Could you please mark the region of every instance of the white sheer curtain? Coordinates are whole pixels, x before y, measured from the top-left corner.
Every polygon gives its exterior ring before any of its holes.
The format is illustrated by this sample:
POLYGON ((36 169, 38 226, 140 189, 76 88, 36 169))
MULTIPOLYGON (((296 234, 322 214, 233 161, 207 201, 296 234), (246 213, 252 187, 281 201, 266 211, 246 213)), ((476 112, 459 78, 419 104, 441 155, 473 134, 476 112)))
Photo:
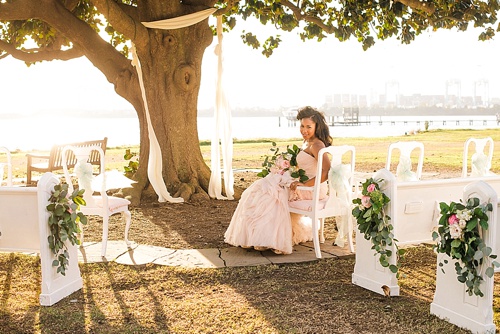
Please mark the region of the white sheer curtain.
POLYGON ((213 198, 222 199, 233 199, 234 189, 233 190, 234 180, 232 166, 233 146, 231 120, 231 111, 224 92, 222 79, 223 73, 222 20, 221 16, 217 16, 217 30, 218 44, 215 49, 218 59, 218 67, 216 87, 216 96, 214 113, 215 125, 215 131, 212 138, 211 147, 211 169, 212 173, 209 185, 209 196, 213 198), (219 147, 222 151, 224 175, 224 184, 227 197, 223 196, 221 186, 220 152, 219 147))
POLYGON ((162 155, 160 146, 151 123, 148 105, 143 82, 141 67, 134 46, 132 46, 133 60, 132 62, 138 73, 140 86, 146 115, 148 130, 150 148, 148 162, 148 177, 157 195, 160 202, 170 202, 179 203, 184 201, 183 198, 173 198, 168 191, 162 176, 162 155))
MULTIPOLYGON (((234 181, 232 167, 232 148, 233 144, 231 134, 231 116, 229 107, 223 90, 222 81, 222 21, 218 16, 217 25, 218 44, 216 52, 218 52, 218 69, 216 95, 216 101, 214 110, 215 130, 212 142, 212 172, 209 187, 209 195, 218 199, 226 199, 222 194, 219 146, 219 139, 222 152, 224 171, 224 177, 226 193, 228 199, 233 199, 233 185, 234 181)), ((133 63, 138 73, 141 91, 145 109, 150 143, 150 148, 148 164, 148 177, 155 191, 159 197, 159 202, 183 202, 183 198, 173 198, 169 193, 164 182, 162 175, 162 155, 160 147, 152 126, 142 76, 142 72, 138 58, 134 47, 132 47, 133 55, 133 63)), ((176 29, 183 28, 198 23, 213 14, 217 10, 214 8, 210 8, 202 11, 175 18, 151 22, 142 22, 143 25, 149 28, 160 29, 176 29)))

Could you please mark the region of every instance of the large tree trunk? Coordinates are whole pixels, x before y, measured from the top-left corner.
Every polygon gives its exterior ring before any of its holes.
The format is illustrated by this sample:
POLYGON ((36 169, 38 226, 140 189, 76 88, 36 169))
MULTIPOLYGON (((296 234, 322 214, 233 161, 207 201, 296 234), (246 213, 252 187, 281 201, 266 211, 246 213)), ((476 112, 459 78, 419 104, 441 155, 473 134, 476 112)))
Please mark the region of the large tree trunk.
MULTIPOLYGON (((170 30, 148 29, 140 23, 182 16, 214 6, 216 0, 190 0, 178 1, 146 0, 136 1, 137 6, 111 0, 92 0, 92 3, 114 28, 134 43, 141 64, 151 121, 162 152, 163 178, 171 195, 175 197, 182 196, 186 201, 196 194, 206 197, 210 178, 210 170, 204 161, 200 151, 197 128, 197 105, 201 76, 201 64, 204 52, 214 39, 207 19, 188 27, 170 30)), ((75 15, 74 9, 82 2, 75 0, 70 1, 54 0, 33 1, 20 0, 0 3, 0 20, 25 20, 34 17, 46 23, 59 32, 58 41, 71 40, 74 48, 68 52, 50 48, 62 46, 48 37, 46 43, 40 43, 40 52, 26 52, 16 49, 19 45, 0 39, 0 46, 19 59, 30 62, 57 59, 69 59, 83 54, 105 75, 107 80, 114 84, 117 93, 131 103, 137 112, 141 129, 139 170, 134 177, 138 182, 130 192, 133 201, 136 205, 150 188, 147 173, 149 150, 149 138, 145 110, 139 86, 138 76, 129 59, 100 37, 94 28, 75 15)))
MULTIPOLYGON (((193 194, 199 194, 206 197, 210 176, 210 171, 203 158, 200 150, 197 126, 197 107, 201 76, 201 64, 205 49, 211 44, 213 36, 206 20, 189 27, 173 30, 149 29, 149 42, 137 46, 137 52, 141 63, 148 105, 152 124, 162 152, 163 174, 166 185, 171 195, 189 200, 193 194)), ((146 115, 138 112, 141 125, 141 151, 140 170, 137 175, 138 181, 138 191, 145 186, 147 159, 149 152, 149 142, 147 128, 146 115)))

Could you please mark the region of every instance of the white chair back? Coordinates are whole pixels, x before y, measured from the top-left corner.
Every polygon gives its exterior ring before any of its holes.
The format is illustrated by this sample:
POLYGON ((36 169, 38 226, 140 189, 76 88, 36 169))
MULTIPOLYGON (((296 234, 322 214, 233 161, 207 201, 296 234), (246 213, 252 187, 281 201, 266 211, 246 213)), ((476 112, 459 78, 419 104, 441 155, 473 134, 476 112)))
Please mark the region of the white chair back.
POLYGON ((64 174, 71 193, 74 189, 67 163, 68 151, 72 151, 76 158, 77 162, 74 167, 74 173, 77 177, 79 189, 85 189, 83 196, 86 203, 86 208, 95 207, 96 205, 94 197, 92 196, 95 191, 100 192, 103 197, 103 207, 107 207, 106 182, 105 183, 104 151, 99 145, 93 145, 85 147, 78 147, 69 145, 64 147, 62 151, 62 162, 64 174), (94 178, 93 167, 88 161, 90 156, 93 151, 97 151, 100 156, 100 169, 103 174, 101 189, 92 189, 92 182, 94 178))
POLYGON ((395 174, 398 181, 416 181, 421 179, 424 157, 424 147, 423 143, 415 141, 410 141, 408 142, 398 142, 390 144, 388 150, 388 154, 386 162, 386 169, 391 171, 391 164, 392 160, 393 150, 398 149, 400 152, 399 162, 397 166, 395 174), (412 160, 411 162, 412 153, 415 149, 419 149, 419 153, 417 167, 416 173, 412 171, 412 160))
MULTIPOLYGON (((80 207, 81 212, 86 215, 97 215, 103 218, 103 232, 102 239, 101 256, 105 257, 107 248, 109 217, 114 214, 121 213, 125 222, 125 242, 129 248, 130 242, 128 239, 128 233, 131 222, 131 214, 128 208, 131 202, 126 199, 107 195, 106 188, 105 158, 103 149, 97 145, 85 146, 87 147, 65 146, 62 151, 62 162, 65 178, 69 185, 70 191, 73 191, 71 176, 69 172, 66 159, 70 150, 73 152, 78 162, 74 165, 74 172, 78 180, 79 189, 85 189, 83 196, 86 204, 80 207), (94 178, 92 166, 88 161, 91 154, 95 153, 96 150, 100 156, 100 182, 94 182, 94 186, 99 183, 100 187, 92 188, 94 178), (92 195, 96 192, 100 192, 100 195, 92 195)), ((82 232, 80 236, 80 240, 83 244, 83 228, 81 228, 82 232)))
POLYGON ((289 203, 289 211, 295 213, 308 216, 312 219, 313 242, 315 250, 315 254, 317 258, 321 258, 320 242, 324 242, 324 218, 329 217, 334 217, 343 222, 338 226, 339 232, 339 236, 342 235, 336 242, 341 239, 343 244, 343 239, 346 235, 352 253, 354 250, 352 236, 353 229, 350 209, 352 201, 352 195, 354 178, 355 154, 355 150, 354 146, 346 145, 341 146, 332 146, 324 148, 319 151, 318 158, 315 182, 314 187, 298 187, 299 190, 313 192, 312 200, 300 200, 289 203), (327 199, 320 200, 321 180, 323 161, 326 158, 330 159, 331 165, 328 178, 329 188, 329 195, 327 199))
POLYGON ((0 162, 0 186, 2 186, 5 182, 6 186, 12 186, 12 165, 11 154, 9 150, 5 147, 0 147, 0 153, 4 152, 6 156, 6 162, 0 162), (5 171, 5 167, 7 167, 7 176, 8 177, 4 178, 5 171))
POLYGON ((494 175, 494 173, 490 172, 492 159, 493 156, 494 144, 493 140, 490 136, 485 138, 470 138, 465 142, 464 147, 463 158, 462 177, 468 177, 469 146, 473 143, 475 144, 475 153, 471 157, 471 171, 470 176, 475 177, 491 175, 494 175), (485 149, 488 145, 488 154, 485 154, 485 149))

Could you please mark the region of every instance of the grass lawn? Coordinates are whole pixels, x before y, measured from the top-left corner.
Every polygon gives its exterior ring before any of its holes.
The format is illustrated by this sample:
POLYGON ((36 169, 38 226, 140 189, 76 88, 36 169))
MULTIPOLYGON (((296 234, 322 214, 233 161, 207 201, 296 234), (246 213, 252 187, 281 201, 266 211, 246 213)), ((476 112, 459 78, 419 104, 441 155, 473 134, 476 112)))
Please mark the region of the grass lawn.
MULTIPOLYGON (((409 248, 401 268, 401 297, 385 297, 350 284, 355 259, 325 259, 308 263, 210 269, 191 269, 153 265, 127 266, 114 263, 80 264, 84 284, 84 288, 51 307, 40 307, 38 299, 41 281, 40 264, 38 257, 22 254, 0 253, 0 333, 239 333, 469 333, 429 314, 435 286, 436 258, 431 246, 409 248)), ((369 173, 385 166, 388 144, 400 140, 417 140, 425 144, 424 178, 461 176, 463 144, 470 137, 482 138, 490 135, 497 144, 500 140, 500 130, 476 130, 430 131, 411 136, 384 138, 334 138, 335 145, 349 144, 356 146, 356 171, 369 173)), ((172 248, 170 237, 175 230, 168 224, 174 224, 175 216, 170 206, 162 206, 159 217, 151 213, 150 222, 156 229, 150 229, 147 225, 131 224, 132 240, 172 248)), ((271 140, 237 141, 234 145, 233 168, 238 169, 259 169, 264 155, 268 153, 271 140)), ((216 218, 218 224, 197 228, 196 222, 184 232, 203 239, 204 229, 221 228, 222 232, 232 216, 228 215, 216 218)), ((126 163, 123 159, 124 147, 107 149, 107 167, 121 169, 126 163)), ((14 177, 25 178, 26 152, 14 152, 14 177)), ((495 324, 500 328, 500 285, 496 283, 494 295, 495 324)), ((492 171, 500 174, 500 144, 495 147, 492 171)), ((208 209, 191 206, 193 211, 200 209, 208 216, 218 208, 215 200, 208 209)), ((202 152, 208 163, 210 158, 210 144, 201 143, 202 152)), ((277 141, 280 148, 292 143, 301 144, 299 139, 277 141)), ((221 239, 205 242, 206 248, 219 247, 221 239)), ((193 241, 180 246, 197 248, 204 244, 193 241)), ((110 239, 117 240, 118 232, 110 231, 110 239)), ((91 240, 93 231, 89 231, 86 240, 91 240)), ((133 214, 139 214, 140 208, 136 208, 133 214)), ((156 209, 153 204, 147 209, 156 209)))

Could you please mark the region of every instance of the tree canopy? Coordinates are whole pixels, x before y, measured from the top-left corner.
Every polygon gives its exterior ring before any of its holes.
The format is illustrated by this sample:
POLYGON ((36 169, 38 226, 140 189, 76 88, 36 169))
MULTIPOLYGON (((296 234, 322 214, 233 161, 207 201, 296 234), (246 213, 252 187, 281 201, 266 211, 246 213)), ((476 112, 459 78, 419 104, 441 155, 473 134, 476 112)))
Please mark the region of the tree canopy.
MULTIPOLYGON (((299 35, 302 40, 313 39, 320 41, 330 35, 335 36, 338 40, 343 41, 353 38, 360 42, 365 50, 374 45, 375 41, 395 37, 403 43, 408 44, 424 31, 428 29, 434 30, 456 28, 462 31, 466 30, 471 25, 485 28, 478 39, 483 40, 492 39, 499 27, 493 27, 497 20, 496 14, 499 8, 498 1, 449 1, 391 0, 375 1, 369 0, 353 1, 297 1, 296 3, 286 0, 280 1, 248 1, 233 11, 243 18, 255 15, 263 25, 269 23, 284 31, 291 31, 295 29, 300 29, 299 35)), ((270 55, 272 51, 279 43, 279 38, 271 37, 262 45, 264 55, 270 55)), ((260 43, 250 32, 241 37, 246 43, 255 47, 259 47, 260 43)), ((235 19, 231 17, 228 21, 230 26, 235 25, 235 19)))
MULTIPOLYGON (((225 29, 232 29, 237 23, 237 18, 256 17, 263 25, 270 24, 283 31, 297 30, 301 40, 316 39, 320 41, 330 35, 342 41, 354 38, 366 49, 373 45, 377 39, 382 40, 393 37, 408 45, 416 36, 428 29, 434 30, 456 28, 463 31, 472 25, 476 27, 484 27, 484 31, 478 36, 479 40, 490 40, 500 28, 497 22, 498 0, 480 1, 462 1, 456 0, 434 1, 408 0, 357 0, 337 1, 329 0, 279 1, 259 0, 240 1, 236 0, 218 1, 213 0, 203 1, 190 0, 182 3, 194 7, 215 6, 221 9, 214 15, 224 14, 225 29)), ((73 16, 84 22, 95 31, 105 31, 109 36, 109 44, 127 56, 129 45, 125 42, 132 36, 127 36, 132 31, 121 31, 112 25, 107 18, 115 10, 121 9, 125 15, 137 19, 137 8, 143 5, 140 0, 43 0, 39 1, 19 0, 2 0, 0 4, 0 58, 9 55, 29 63, 38 61, 58 59, 65 60, 85 55, 85 50, 77 46, 75 37, 59 29, 60 25, 53 22, 62 17, 55 10, 59 7, 70 11, 73 16), (38 48, 27 49, 23 46, 29 37, 37 44, 38 48), (107 8, 106 12, 98 8, 107 8)), ((246 32, 241 36, 244 43, 254 48, 262 48, 263 55, 270 56, 281 40, 278 36, 271 36, 262 42, 251 32, 246 32)))

